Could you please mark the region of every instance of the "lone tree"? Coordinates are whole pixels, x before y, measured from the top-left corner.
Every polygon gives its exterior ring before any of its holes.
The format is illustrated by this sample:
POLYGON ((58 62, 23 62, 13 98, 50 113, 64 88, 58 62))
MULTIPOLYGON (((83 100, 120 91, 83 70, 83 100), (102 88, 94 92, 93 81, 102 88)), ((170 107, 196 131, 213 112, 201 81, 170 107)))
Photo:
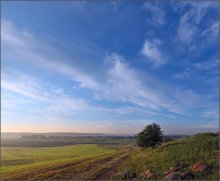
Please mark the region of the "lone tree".
POLYGON ((137 134, 137 138, 136 139, 138 146, 145 148, 150 147, 155 148, 156 146, 161 144, 163 140, 163 132, 162 132, 159 124, 153 123, 151 124, 146 126, 141 132, 137 134))

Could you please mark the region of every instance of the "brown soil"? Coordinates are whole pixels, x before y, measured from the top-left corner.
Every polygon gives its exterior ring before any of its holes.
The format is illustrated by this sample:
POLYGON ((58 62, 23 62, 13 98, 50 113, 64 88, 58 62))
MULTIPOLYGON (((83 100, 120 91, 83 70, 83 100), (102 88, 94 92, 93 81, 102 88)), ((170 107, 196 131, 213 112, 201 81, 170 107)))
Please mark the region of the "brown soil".
POLYGON ((114 175, 115 174, 116 174, 121 163, 127 160, 130 157, 127 155, 125 155, 121 157, 116 161, 114 163, 112 166, 113 167, 108 168, 104 170, 103 171, 101 174, 97 175, 98 176, 94 179, 97 180, 111 180, 114 175))
POLYGON ((76 180, 74 179, 80 180, 78 179, 82 180, 85 175, 91 171, 89 170, 91 170, 97 167, 98 165, 106 163, 110 161, 113 157, 114 156, 110 156, 106 158, 98 161, 92 162, 94 163, 88 163, 90 164, 86 165, 79 170, 77 171, 73 171, 68 173, 64 173, 64 175, 62 175, 62 179, 67 180, 76 180))

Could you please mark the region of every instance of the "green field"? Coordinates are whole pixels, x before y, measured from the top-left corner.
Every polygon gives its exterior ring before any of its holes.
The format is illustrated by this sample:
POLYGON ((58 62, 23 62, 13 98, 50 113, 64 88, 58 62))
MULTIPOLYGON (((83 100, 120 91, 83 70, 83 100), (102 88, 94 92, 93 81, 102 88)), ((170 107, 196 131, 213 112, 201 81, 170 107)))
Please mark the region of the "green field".
POLYGON ((76 179, 96 178, 100 172, 111 167, 117 159, 123 159, 126 155, 124 149, 117 146, 101 146, 94 144, 83 144, 85 145, 80 145, 57 147, 40 147, 36 148, 28 147, 5 147, 1 148, 2 153, 1 174, 2 179, 62 179, 66 178, 71 179, 75 178, 76 179), (89 173, 87 171, 91 166, 92 168, 89 173))
POLYGON ((189 166, 195 163, 203 163, 208 164, 209 169, 206 171, 194 173, 191 179, 196 180, 219 180, 219 134, 208 134, 200 134, 189 137, 182 139, 165 143, 155 149, 144 149, 136 148, 130 156, 130 160, 124 163, 119 172, 115 177, 115 179, 122 179, 131 180, 135 179, 141 180, 146 179, 146 170, 150 169, 155 173, 153 179, 160 180, 164 177, 164 172, 169 170, 171 166, 175 165, 177 163, 181 164, 181 172, 190 171, 189 166))
MULTIPOLYGON (((129 148, 129 145, 122 141, 120 145, 118 140, 116 145, 112 144, 116 140, 105 139, 105 144, 80 144, 64 146, 48 147, 19 147, 2 147, 1 164, 1 179, 6 180, 54 180, 52 179, 69 180, 73 179, 82 180, 104 180, 108 179, 125 180, 142 180, 146 179, 146 170, 151 169, 154 173, 154 177, 151 179, 161 180, 164 176, 164 172, 169 170, 169 168, 177 163, 181 164, 181 172, 190 171, 189 166, 195 163, 203 163, 207 164, 209 169, 205 171, 194 173, 191 179, 198 180, 219 180, 219 134, 210 134, 200 134, 185 138, 165 143, 154 149, 142 149, 134 146, 132 152, 129 148)), ((83 140, 88 141, 89 137, 83 140)), ((89 141, 95 141, 93 138, 89 141)))
POLYGON ((112 145, 121 145, 134 144, 135 140, 134 138, 122 137, 72 137, 68 138, 63 137, 59 138, 47 139, 31 139, 11 138, 5 138, 1 140, 1 146, 6 147, 46 147, 63 146, 79 144, 93 144, 112 145))

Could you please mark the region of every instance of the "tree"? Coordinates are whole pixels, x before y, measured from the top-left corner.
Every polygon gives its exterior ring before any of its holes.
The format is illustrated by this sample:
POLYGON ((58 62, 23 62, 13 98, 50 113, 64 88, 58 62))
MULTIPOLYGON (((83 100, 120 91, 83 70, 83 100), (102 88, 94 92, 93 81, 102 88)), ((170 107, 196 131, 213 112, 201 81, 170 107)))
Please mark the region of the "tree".
POLYGON ((137 138, 136 139, 138 146, 146 148, 149 147, 155 148, 156 146, 161 144, 163 140, 163 132, 162 132, 159 124, 153 123, 151 124, 146 126, 141 132, 137 134, 137 138))

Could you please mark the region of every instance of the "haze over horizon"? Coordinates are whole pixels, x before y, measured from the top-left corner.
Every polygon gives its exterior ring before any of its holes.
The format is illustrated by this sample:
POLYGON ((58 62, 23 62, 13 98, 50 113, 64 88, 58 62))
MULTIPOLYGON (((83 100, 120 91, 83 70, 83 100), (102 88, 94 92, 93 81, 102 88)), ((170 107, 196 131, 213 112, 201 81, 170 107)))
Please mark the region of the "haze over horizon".
POLYGON ((219 131, 219 66, 219 3, 215 1, 206 1, 156 2, 146 1, 121 3, 121 1, 85 2, 76 1, 54 2, 22 2, 2 1, 1 39, 1 132, 72 132, 122 134, 135 134, 148 124, 155 122, 161 125, 163 131, 167 134, 189 134, 210 131, 214 132, 219 131))

